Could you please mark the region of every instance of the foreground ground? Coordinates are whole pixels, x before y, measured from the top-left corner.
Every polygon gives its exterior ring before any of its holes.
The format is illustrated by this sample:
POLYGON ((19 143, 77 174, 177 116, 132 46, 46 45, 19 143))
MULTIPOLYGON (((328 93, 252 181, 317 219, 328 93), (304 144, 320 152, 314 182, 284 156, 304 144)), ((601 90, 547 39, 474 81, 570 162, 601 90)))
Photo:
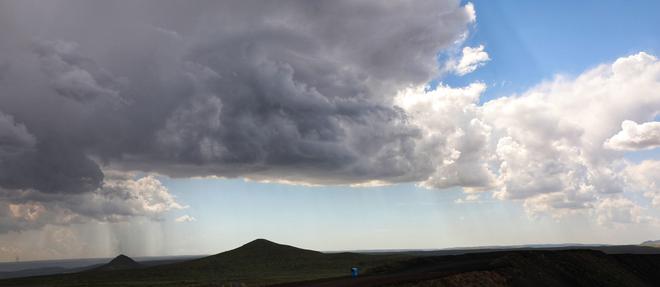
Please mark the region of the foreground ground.
MULTIPOLYGON (((329 254, 282 245, 263 240, 256 240, 237 249, 204 258, 159 266, 143 266, 134 262, 129 258, 120 256, 107 265, 76 273, 14 279, 0 280, 0 286, 264 286, 271 285, 283 287, 304 286, 660 286, 660 254, 607 254, 601 251, 564 248, 553 250, 514 250, 490 252, 472 250, 467 254, 453 255, 404 253, 373 255, 354 253, 335 253, 329 254), (350 267, 361 267, 362 275, 358 278, 349 277, 350 267)), ((613 247, 617 250, 638 253, 648 250, 629 247, 613 247)))

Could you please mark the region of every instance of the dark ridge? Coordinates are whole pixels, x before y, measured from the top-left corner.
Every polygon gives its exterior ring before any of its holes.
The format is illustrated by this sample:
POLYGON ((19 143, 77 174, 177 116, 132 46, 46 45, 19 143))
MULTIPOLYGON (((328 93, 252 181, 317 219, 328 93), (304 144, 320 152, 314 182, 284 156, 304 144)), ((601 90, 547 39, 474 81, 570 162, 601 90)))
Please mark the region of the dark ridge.
POLYGON ((263 239, 258 239, 249 242, 241 247, 231 250, 225 253, 229 254, 233 254, 240 253, 244 255, 255 255, 260 256, 269 255, 281 255, 285 254, 298 255, 322 255, 323 253, 316 251, 294 247, 290 245, 286 245, 277 243, 263 239))
POLYGON ((72 272, 71 270, 66 268, 60 267, 45 267, 41 268, 27 269, 15 271, 8 271, 0 272, 0 279, 16 278, 34 276, 54 274, 58 274, 72 272))
POLYGON ((245 244, 238 248, 238 249, 245 248, 281 248, 285 247, 290 248, 304 250, 299 248, 288 245, 281 244, 277 243, 264 239, 256 239, 252 241, 245 244))
POLYGON ((264 239, 256 239, 238 248, 222 253, 223 256, 236 256, 256 258, 281 257, 297 257, 301 256, 305 257, 310 256, 322 256, 323 253, 316 251, 299 248, 288 245, 280 244, 264 239))
MULTIPOLYGON (((119 256, 102 267, 78 273, 0 280, 0 286, 155 286, 243 286, 262 286, 278 284, 289 287, 373 286, 407 287, 418 286, 611 286, 660 286, 660 254, 621 254, 621 251, 635 251, 643 246, 636 245, 634 250, 629 246, 607 246, 609 252, 587 249, 519 249, 438 256, 412 256, 408 254, 374 255, 351 253, 323 253, 258 239, 230 251, 199 259, 150 267, 146 263, 141 265, 126 256, 119 256), (351 278, 350 272, 352 267, 360 268, 359 278, 351 278)), ((649 250, 656 251, 660 248, 644 247, 649 250)))
POLYGON ((111 260, 110 262, 95 269, 96 270, 123 270, 139 268, 142 266, 137 262, 135 261, 131 258, 125 255, 121 254, 120 255, 111 260))
POLYGON ((395 262, 373 269, 370 274, 358 278, 342 277, 287 283, 273 286, 284 287, 323 287, 338 286, 373 287, 377 286, 400 287, 427 286, 513 286, 610 286, 614 287, 625 286, 659 286, 660 275, 657 271, 660 266, 660 256, 641 254, 606 254, 600 251, 575 249, 573 250, 518 250, 443 256, 419 257, 408 260, 395 262))

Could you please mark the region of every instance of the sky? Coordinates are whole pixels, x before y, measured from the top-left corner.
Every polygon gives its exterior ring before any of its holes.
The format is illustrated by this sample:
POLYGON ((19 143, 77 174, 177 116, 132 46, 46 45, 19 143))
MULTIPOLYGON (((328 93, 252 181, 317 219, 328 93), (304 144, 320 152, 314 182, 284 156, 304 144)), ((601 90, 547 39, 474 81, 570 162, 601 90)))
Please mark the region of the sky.
POLYGON ((316 250, 421 249, 480 246, 563 243, 633 244, 660 238, 660 78, 658 1, 431 1, 192 1, 194 2, 58 1, 0 1, 0 261, 101 257, 215 254, 259 238, 316 250))

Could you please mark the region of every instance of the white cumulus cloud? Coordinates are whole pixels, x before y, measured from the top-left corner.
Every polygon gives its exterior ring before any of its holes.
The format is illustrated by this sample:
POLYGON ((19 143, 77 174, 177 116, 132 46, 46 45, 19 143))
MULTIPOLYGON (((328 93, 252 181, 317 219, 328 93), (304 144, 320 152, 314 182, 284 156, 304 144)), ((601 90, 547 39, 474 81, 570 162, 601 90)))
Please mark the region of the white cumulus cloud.
POLYGON ((153 175, 138 177, 132 173, 113 171, 106 170, 103 186, 92 192, 72 195, 62 194, 49 194, 33 190, 6 190, 0 189, 0 196, 4 199, 0 200, 0 233, 41 228, 46 225, 66 225, 93 221, 108 222, 122 222, 139 217, 157 221, 162 220, 164 214, 170 211, 183 209, 188 206, 181 205, 165 186, 153 175))
MULTIPOLYGON (((610 64, 603 64, 574 78, 558 77, 534 87, 523 94, 499 98, 479 106, 479 98, 485 90, 484 84, 476 83, 464 88, 453 88, 441 84, 436 89, 410 88, 399 94, 396 103, 404 109, 412 122, 421 128, 423 136, 416 142, 416 152, 429 158, 433 163, 433 171, 429 177, 421 181, 421 185, 430 188, 464 187, 467 193, 491 191, 494 197, 503 200, 521 200, 530 214, 547 214, 558 216, 601 208, 629 205, 609 198, 621 198, 630 185, 624 171, 628 164, 621 154, 606 148, 608 139, 619 131, 620 123, 626 120, 645 122, 652 120, 660 110, 660 62, 653 56, 643 52, 618 59, 610 64)), ((637 125, 637 134, 650 135, 651 125, 637 125)), ((598 221, 608 219, 621 221, 621 216, 600 215, 598 221)), ((652 199, 655 194, 647 191, 647 196, 652 199)), ((644 222, 640 220, 628 220, 632 222, 644 222)))
POLYGON ((649 149, 660 147, 660 122, 648 122, 640 124, 630 120, 622 121, 621 127, 621 131, 616 134, 605 142, 605 147, 615 150, 631 151, 649 149))
POLYGON ((625 177, 628 185, 631 190, 643 194, 650 202, 653 207, 660 207, 660 176, 660 161, 654 160, 646 160, 638 164, 628 166, 625 171, 625 177))
POLYGON ((598 203, 596 206, 595 211, 598 223, 602 225, 618 224, 639 223, 651 221, 651 218, 643 215, 643 208, 626 198, 606 198, 598 203))
POLYGON ((175 222, 180 223, 189 222, 193 222, 198 220, 194 217, 189 215, 182 215, 184 216, 177 217, 175 220, 175 222))
POLYGON ((462 54, 460 60, 455 60, 447 62, 447 70, 461 76, 474 72, 478 68, 484 65, 491 60, 488 54, 485 50, 484 45, 480 45, 476 47, 464 47, 462 50, 462 54))

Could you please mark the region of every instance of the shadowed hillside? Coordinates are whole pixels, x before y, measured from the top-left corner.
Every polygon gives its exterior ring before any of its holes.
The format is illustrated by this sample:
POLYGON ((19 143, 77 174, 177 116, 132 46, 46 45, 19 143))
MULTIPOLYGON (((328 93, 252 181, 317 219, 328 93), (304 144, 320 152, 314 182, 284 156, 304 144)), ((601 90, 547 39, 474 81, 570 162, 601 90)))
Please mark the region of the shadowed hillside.
POLYGON ((660 275, 657 271, 660 267, 660 255, 624 254, 609 255, 595 250, 534 250, 532 251, 508 251, 445 256, 421 257, 392 263, 372 271, 370 275, 358 279, 340 278, 284 284, 279 287, 289 287, 306 286, 313 287, 336 286, 390 286, 394 287, 455 286, 613 286, 660 286, 660 275))
POLYGON ((93 271, 105 271, 120 270, 124 270, 140 268, 142 266, 131 258, 122 254, 113 259, 108 263, 97 268, 93 271))

